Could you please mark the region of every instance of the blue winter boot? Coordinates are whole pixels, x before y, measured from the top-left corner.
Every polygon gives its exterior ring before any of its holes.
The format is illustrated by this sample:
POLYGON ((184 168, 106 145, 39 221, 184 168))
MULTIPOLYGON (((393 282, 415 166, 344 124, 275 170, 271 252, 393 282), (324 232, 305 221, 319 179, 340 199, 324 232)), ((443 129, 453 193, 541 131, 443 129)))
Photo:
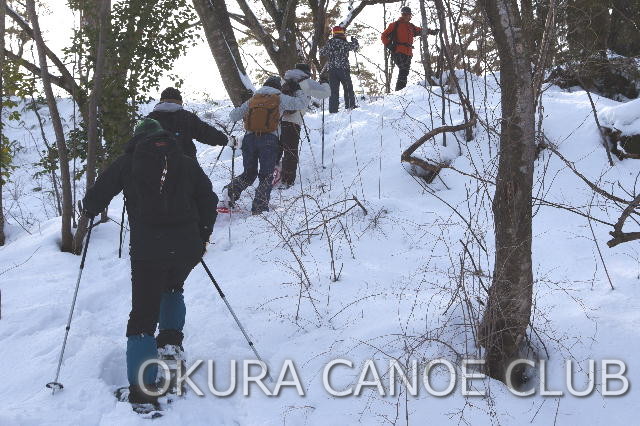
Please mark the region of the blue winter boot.
MULTIPOLYGON (((141 367, 144 362, 151 359, 157 359, 158 355, 156 342, 154 337, 145 334, 128 336, 126 356, 128 380, 131 386, 139 386, 138 374, 141 367)), ((157 364, 154 363, 146 367, 142 376, 144 385, 154 386, 156 382, 157 370, 157 364)))
POLYGON ((182 342, 184 336, 182 332, 185 322, 186 308, 182 291, 175 291, 164 292, 161 299, 159 321, 159 333, 157 339, 157 347, 162 348, 166 346, 174 346, 182 350, 182 342))

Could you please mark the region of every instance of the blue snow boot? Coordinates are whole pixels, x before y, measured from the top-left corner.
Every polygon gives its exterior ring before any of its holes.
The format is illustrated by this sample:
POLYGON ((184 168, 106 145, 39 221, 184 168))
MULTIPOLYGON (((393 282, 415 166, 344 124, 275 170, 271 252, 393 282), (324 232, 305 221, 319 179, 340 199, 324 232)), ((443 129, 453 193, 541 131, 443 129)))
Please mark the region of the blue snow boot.
MULTIPOLYGON (((127 348, 126 355, 128 380, 131 386, 139 386, 138 374, 141 367, 145 361, 158 358, 156 342, 154 337, 146 334, 129 336, 127 342, 127 348)), ((146 367, 142 376, 144 385, 155 386, 158 367, 155 363, 146 367)))
POLYGON ((182 332, 185 323, 186 309, 184 301, 184 297, 182 291, 174 291, 164 292, 161 299, 159 321, 159 333, 157 339, 157 347, 161 348, 169 345, 179 347, 182 351, 182 342, 184 336, 182 332))

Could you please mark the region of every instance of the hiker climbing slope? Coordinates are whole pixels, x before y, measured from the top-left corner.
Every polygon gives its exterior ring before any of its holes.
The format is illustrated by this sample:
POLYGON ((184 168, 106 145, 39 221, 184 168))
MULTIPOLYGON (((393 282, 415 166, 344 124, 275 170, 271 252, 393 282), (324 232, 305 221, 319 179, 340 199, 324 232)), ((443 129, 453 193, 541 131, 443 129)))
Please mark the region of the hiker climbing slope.
MULTIPOLYGON (((415 36, 419 36, 422 33, 423 29, 411 23, 412 13, 410 8, 405 6, 401 10, 401 17, 396 21, 391 23, 381 35, 381 39, 386 48, 390 50, 392 59, 399 69, 395 90, 397 91, 406 87, 408 75, 410 70, 413 53, 413 41, 415 36)), ((428 35, 436 35, 440 31, 437 29, 431 30, 425 29, 428 35)))
POLYGON ((183 296, 183 284, 192 269, 201 259, 215 223, 217 198, 207 177, 194 159, 183 154, 179 144, 172 133, 163 130, 155 120, 145 119, 136 126, 134 136, 128 143, 124 153, 103 172, 88 190, 82 203, 82 211, 85 216, 94 217, 107 207, 112 198, 122 191, 126 197, 131 231, 130 249, 132 289, 131 309, 126 332, 127 340, 126 363, 129 388, 122 388, 118 397, 131 403, 134 410, 147 403, 157 407, 157 398, 144 393, 141 386, 154 390, 156 385, 157 365, 153 364, 142 372, 143 382, 139 381, 139 369, 145 361, 157 358, 159 352, 181 357, 186 308, 183 296), (154 337, 157 326, 160 330, 158 336, 154 337))
POLYGON ((333 36, 320 50, 320 55, 327 58, 327 62, 325 68, 328 73, 328 78, 331 91, 331 95, 329 101, 329 113, 337 113, 339 108, 339 95, 340 85, 343 85, 345 108, 350 109, 356 108, 355 99, 355 95, 351 78, 349 59, 349 51, 358 51, 359 47, 358 40, 354 37, 347 41, 345 28, 339 26, 335 26, 332 31, 333 36))
POLYGON ((196 149, 193 139, 205 144, 213 146, 226 146, 228 138, 224 133, 203 121, 194 113, 186 110, 183 107, 181 94, 179 90, 171 87, 165 89, 161 94, 161 100, 147 117, 158 121, 164 130, 173 133, 181 145, 182 151, 186 155, 196 159, 196 149))
POLYGON ((281 93, 281 79, 277 76, 272 76, 267 79, 262 87, 256 91, 253 97, 230 112, 230 120, 234 122, 243 119, 246 132, 240 147, 243 155, 244 172, 233 179, 226 187, 229 207, 233 207, 240 194, 259 177, 259 184, 252 205, 251 213, 255 215, 269 210, 269 203, 272 186, 273 173, 280 153, 279 141, 280 131, 280 121, 284 111, 300 111, 307 108, 309 99, 298 86, 294 88, 295 96, 288 96, 281 93))
MULTIPOLYGON (((303 124, 303 117, 304 111, 286 111, 282 117, 280 142, 283 153, 282 162, 281 181, 279 185, 279 189, 286 189, 292 186, 295 182, 298 163, 298 151, 301 127, 303 124)), ((324 99, 330 96, 331 91, 328 83, 319 83, 311 78, 311 70, 308 64, 302 63, 296 65, 295 69, 289 70, 285 73, 284 78, 285 82, 282 87, 282 93, 292 96, 295 94, 293 90, 299 86, 306 95, 318 99, 324 99)))

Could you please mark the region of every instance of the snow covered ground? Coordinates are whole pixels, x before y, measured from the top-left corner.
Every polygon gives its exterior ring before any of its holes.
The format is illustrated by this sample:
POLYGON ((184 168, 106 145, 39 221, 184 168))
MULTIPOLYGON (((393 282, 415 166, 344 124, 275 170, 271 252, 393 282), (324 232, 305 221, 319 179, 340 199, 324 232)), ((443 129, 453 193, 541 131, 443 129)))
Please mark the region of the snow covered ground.
MULTIPOLYGON (((321 166, 321 113, 306 115, 310 144, 303 130, 300 174, 302 184, 283 192, 273 191, 271 212, 261 217, 220 215, 205 259, 262 355, 278 373, 285 359, 294 360, 306 395, 300 398, 294 388, 286 388, 279 397, 267 397, 255 386, 247 398, 240 390, 230 397, 216 398, 206 389, 207 371, 203 367, 193 377, 207 395, 201 398, 192 392, 169 407, 157 424, 325 425, 366 424, 594 424, 627 425, 636 423, 637 384, 640 380, 637 355, 640 344, 640 254, 636 242, 609 249, 605 245, 610 227, 595 221, 591 223, 615 290, 611 290, 586 217, 536 203, 534 223, 535 301, 531 350, 547 361, 547 389, 565 391, 565 396, 514 397, 503 384, 490 379, 474 380, 471 385, 488 396, 462 396, 460 379, 449 397, 428 396, 423 387, 419 396, 379 396, 375 388, 365 388, 361 396, 333 397, 323 388, 323 367, 338 357, 353 360, 354 368, 336 367, 331 380, 337 390, 356 384, 363 362, 373 358, 386 382, 390 358, 408 364, 444 358, 459 366, 463 358, 480 358, 472 326, 479 318, 492 271, 493 241, 490 182, 496 175, 497 136, 478 125, 473 142, 447 135, 445 148, 441 137, 416 153, 432 160, 455 159, 428 187, 409 174, 399 161, 403 149, 442 121, 440 92, 414 86, 374 102, 362 102, 358 110, 325 116, 325 170, 321 166), (564 359, 573 359, 580 365, 574 381, 577 389, 584 389, 587 359, 610 359, 626 361, 631 389, 624 397, 603 397, 598 373, 596 392, 581 398, 566 394, 564 359)), ((9 243, 0 249, 2 306, 0 358, 4 361, 0 391, 0 425, 82 424, 146 424, 124 404, 114 402, 112 390, 125 384, 125 329, 130 303, 129 258, 118 259, 118 225, 114 222, 98 225, 93 233, 61 375, 65 389, 53 396, 43 385, 53 379, 80 259, 58 251, 59 221, 39 187, 48 188, 46 178, 32 180, 33 169, 22 167, 3 193, 9 210, 9 243)), ((620 187, 634 188, 639 163, 628 159, 609 168, 585 92, 566 93, 551 87, 544 96, 544 132, 584 175, 626 198, 620 187)), ((252 353, 202 268, 197 266, 185 284, 187 315, 185 346, 189 360, 214 360, 220 389, 229 383, 230 360, 254 359, 252 353)), ((537 160, 536 198, 580 208, 607 222, 617 221, 618 211, 592 203, 592 192, 548 149, 537 160)), ((474 103, 483 122, 495 126, 499 116, 499 94, 491 77, 485 100, 483 79, 473 79, 474 103)), ((199 160, 219 193, 228 180, 232 161, 226 149, 214 171, 210 168, 220 149, 199 145, 199 160)), ((16 162, 29 165, 38 159, 34 141, 24 129, 14 128, 9 136, 24 144, 16 162)), ((224 117, 225 107, 193 105, 204 117, 224 117)), ((461 122, 461 111, 453 102, 445 110, 446 123, 461 122)), ((441 390, 447 386, 448 375, 438 368, 432 378, 433 387, 441 390)), ((122 200, 118 198, 110 205, 109 216, 119 221, 122 200)), ((596 97, 598 109, 620 104, 596 97)), ((253 190, 242 195, 240 204, 249 208, 253 190)), ((541 378, 532 372, 532 383, 537 387, 541 378)), ((70 104, 64 102, 63 114, 70 115, 70 104)), ((28 127, 35 122, 31 115, 24 116, 28 127)), ((236 170, 241 170, 241 157, 236 158, 236 170)))

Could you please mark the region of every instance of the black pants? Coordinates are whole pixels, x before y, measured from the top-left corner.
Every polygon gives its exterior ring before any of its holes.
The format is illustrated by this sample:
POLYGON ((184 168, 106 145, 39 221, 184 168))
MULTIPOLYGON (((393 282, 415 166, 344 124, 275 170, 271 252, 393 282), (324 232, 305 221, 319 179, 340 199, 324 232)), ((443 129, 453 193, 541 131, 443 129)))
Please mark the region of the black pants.
POLYGON ((281 135, 280 139, 283 152, 282 163, 281 179, 282 183, 290 186, 294 184, 296 177, 296 173, 299 159, 298 156, 298 148, 299 144, 301 127, 293 122, 282 121, 281 128, 281 135))
POLYGON ((331 93, 329 101, 329 113, 337 113, 339 108, 339 92, 340 86, 342 83, 344 94, 345 109, 351 109, 355 107, 355 95, 349 69, 331 69, 329 72, 329 84, 331 89, 331 93))
POLYGON ((393 61, 397 66, 399 70, 395 89, 397 91, 402 89, 406 87, 412 59, 412 57, 401 53, 393 53, 393 61))
MULTIPOLYGON (((131 260, 132 282, 132 307, 127 327, 127 336, 131 336, 144 334, 154 336, 160 315, 161 301, 165 292, 182 292, 184 283, 190 272, 200 259, 192 260, 131 260)), ((172 344, 181 344, 181 329, 180 331, 179 341, 172 344)))

